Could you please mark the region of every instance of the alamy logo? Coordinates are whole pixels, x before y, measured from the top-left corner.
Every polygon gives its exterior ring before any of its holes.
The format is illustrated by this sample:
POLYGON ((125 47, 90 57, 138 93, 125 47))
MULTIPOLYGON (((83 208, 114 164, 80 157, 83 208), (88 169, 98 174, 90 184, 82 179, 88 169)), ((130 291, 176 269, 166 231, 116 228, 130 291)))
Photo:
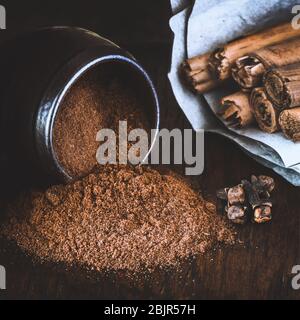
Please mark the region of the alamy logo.
POLYGON ((111 129, 101 129, 97 135, 96 140, 101 143, 96 156, 97 160, 100 165, 113 164, 121 164, 125 165, 129 163, 133 165, 144 164, 161 165, 169 165, 173 161, 174 164, 186 164, 185 175, 199 175, 203 173, 204 167, 204 130, 197 130, 193 136, 193 129, 180 130, 175 128, 171 132, 167 129, 162 129, 159 131, 153 129, 150 134, 145 130, 140 128, 128 131, 127 121, 119 121, 118 133, 111 129))
POLYGON ((6 271, 4 267, 0 265, 0 290, 5 290, 6 288, 6 271))
POLYGON ((0 5, 0 29, 6 29, 6 10, 4 6, 0 5))

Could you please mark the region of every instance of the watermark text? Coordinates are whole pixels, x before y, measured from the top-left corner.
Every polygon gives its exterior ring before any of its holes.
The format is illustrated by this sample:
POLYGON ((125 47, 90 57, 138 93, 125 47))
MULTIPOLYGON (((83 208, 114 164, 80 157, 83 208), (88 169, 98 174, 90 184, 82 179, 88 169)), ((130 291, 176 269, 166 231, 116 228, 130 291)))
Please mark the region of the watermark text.
POLYGON ((0 29, 6 29, 6 8, 4 6, 0 5, 0 29))
POLYGON ((300 288, 300 265, 294 265, 292 269, 292 273, 294 276, 292 279, 292 280, 291 284, 293 289, 295 290, 299 290, 300 288))
POLYGON ((6 290, 6 271, 4 266, 0 265, 0 290, 6 290))
POLYGON ((128 132, 127 121, 119 121, 118 133, 111 129, 101 129, 97 134, 96 140, 100 143, 96 156, 97 160, 100 165, 111 164, 120 164, 125 165, 129 163, 133 165, 144 164, 161 165, 177 164, 183 164, 186 166, 185 171, 185 175, 201 175, 204 170, 204 131, 200 130, 194 131, 190 129, 181 130, 176 128, 172 130, 165 129, 159 130, 153 129, 150 133, 143 129, 135 129, 128 132))
POLYGON ((295 15, 292 20, 291 22, 293 29, 298 30, 300 29, 300 5, 297 5, 293 6, 291 13, 295 15))

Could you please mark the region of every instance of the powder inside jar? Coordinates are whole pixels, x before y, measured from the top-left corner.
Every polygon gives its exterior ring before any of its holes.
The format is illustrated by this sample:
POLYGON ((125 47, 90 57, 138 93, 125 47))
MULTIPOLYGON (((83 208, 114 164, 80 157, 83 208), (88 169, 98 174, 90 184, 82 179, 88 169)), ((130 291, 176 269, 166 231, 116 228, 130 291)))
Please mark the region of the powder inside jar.
POLYGON ((236 235, 222 217, 216 214, 215 206, 208 202, 181 177, 171 172, 162 174, 155 170, 145 167, 126 167, 104 166, 102 170, 72 184, 52 187, 44 192, 31 192, 20 197, 7 211, 7 218, 0 228, 0 234, 17 243, 23 250, 45 261, 61 262, 72 265, 79 265, 86 268, 99 271, 110 270, 124 270, 135 272, 146 270, 151 271, 158 267, 176 267, 182 260, 205 253, 218 243, 233 244, 236 235))
POLYGON ((89 71, 76 82, 67 93, 63 100, 55 120, 53 131, 53 147, 57 160, 69 176, 77 178, 84 176, 91 172, 97 165, 96 153, 100 143, 96 141, 97 134, 100 129, 107 128, 114 130, 118 137, 118 133, 119 121, 127 121, 128 132, 133 129, 140 128, 148 130, 149 126, 147 118, 142 109, 142 103, 136 93, 133 85, 129 82, 115 78, 103 68, 89 71))

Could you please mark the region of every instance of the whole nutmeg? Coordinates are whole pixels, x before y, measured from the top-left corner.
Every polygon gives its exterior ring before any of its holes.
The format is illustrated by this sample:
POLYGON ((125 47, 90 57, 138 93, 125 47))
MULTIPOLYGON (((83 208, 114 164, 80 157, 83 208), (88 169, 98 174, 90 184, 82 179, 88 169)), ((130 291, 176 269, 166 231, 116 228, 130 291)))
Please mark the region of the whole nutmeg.
POLYGON ((270 193, 275 189, 275 183, 274 179, 268 176, 260 175, 258 178, 258 180, 263 187, 270 193))
POLYGON ((264 223, 271 221, 272 217, 272 211, 271 207, 266 205, 261 205, 263 206, 257 207, 254 211, 254 221, 259 224, 264 223))
POLYGON ((229 220, 236 224, 243 224, 246 222, 247 218, 247 208, 242 206, 234 205, 232 206, 230 206, 227 210, 227 215, 229 220))
POLYGON ((234 187, 230 188, 229 188, 227 196, 228 197, 228 201, 230 206, 233 205, 242 204, 245 202, 245 198, 246 198, 244 189, 242 185, 241 184, 234 187))

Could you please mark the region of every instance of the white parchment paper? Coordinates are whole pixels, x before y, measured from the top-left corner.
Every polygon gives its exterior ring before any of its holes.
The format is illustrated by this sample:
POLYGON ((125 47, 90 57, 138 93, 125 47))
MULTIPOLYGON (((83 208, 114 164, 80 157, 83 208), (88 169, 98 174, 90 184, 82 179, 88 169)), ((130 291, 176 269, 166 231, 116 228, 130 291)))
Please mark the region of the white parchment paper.
POLYGON ((252 157, 264 165, 271 168, 296 186, 300 186, 300 143, 294 143, 284 138, 281 133, 271 134, 264 133, 255 127, 239 130, 228 129, 215 115, 213 111, 217 110, 220 98, 233 92, 232 86, 225 86, 202 96, 193 94, 183 86, 178 73, 179 66, 185 58, 210 51, 238 37, 291 18, 291 9, 298 1, 286 0, 197 0, 193 3, 189 0, 171 0, 174 10, 174 15, 170 21, 170 26, 174 33, 174 41, 171 66, 169 77, 175 97, 195 130, 202 129, 224 135, 236 142, 252 157))

